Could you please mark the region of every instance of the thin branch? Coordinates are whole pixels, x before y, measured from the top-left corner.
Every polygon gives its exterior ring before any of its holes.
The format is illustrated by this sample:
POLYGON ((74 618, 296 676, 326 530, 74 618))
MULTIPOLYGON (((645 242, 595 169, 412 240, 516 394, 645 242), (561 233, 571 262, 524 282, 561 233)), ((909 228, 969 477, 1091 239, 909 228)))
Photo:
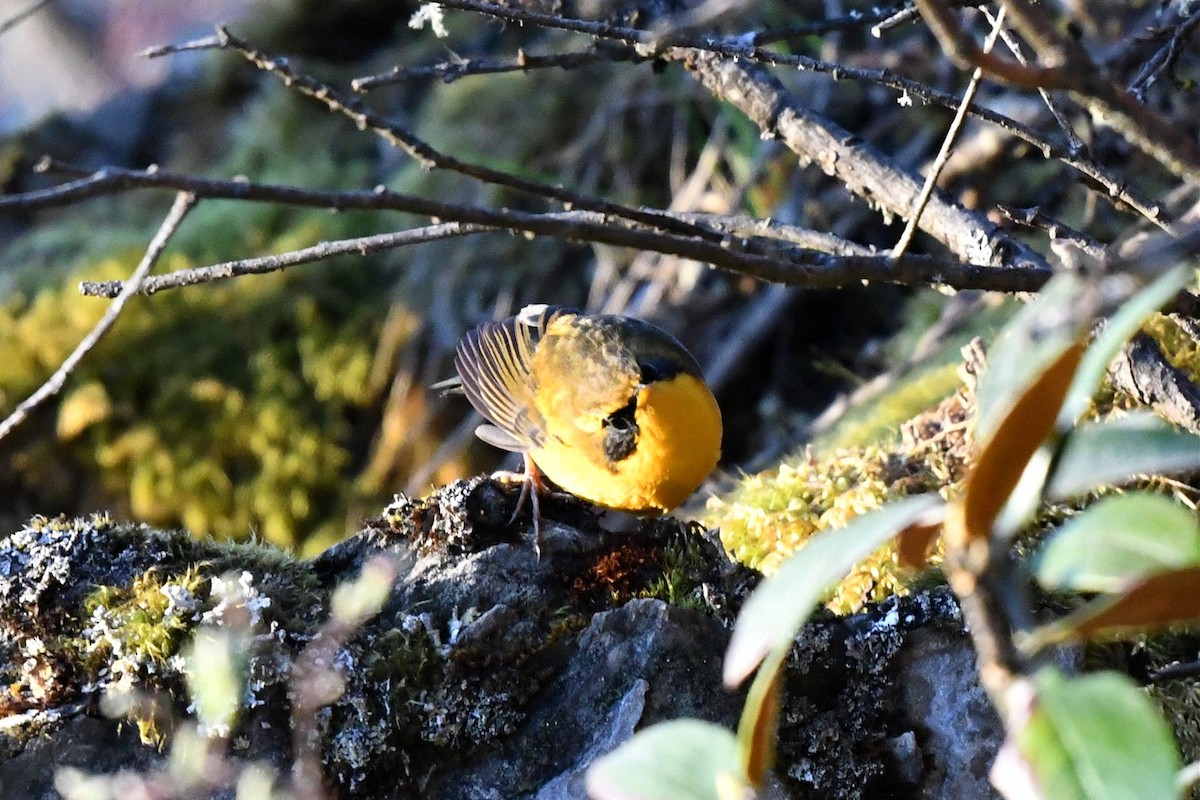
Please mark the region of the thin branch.
MULTIPOLYGON (((0 212, 7 208, 35 209, 63 205, 84 198, 137 189, 169 189, 189 192, 199 198, 284 203, 297 206, 349 210, 394 210, 464 224, 462 228, 428 228, 418 235, 410 232, 347 240, 332 250, 328 244, 303 249, 295 261, 277 262, 283 255, 236 261, 204 268, 195 280, 165 276, 153 277, 142 290, 147 293, 173 287, 172 281, 202 282, 250 272, 269 271, 338 255, 381 251, 440 238, 500 230, 551 236, 571 241, 599 242, 682 256, 755 277, 807 286, 838 286, 861 280, 944 284, 958 288, 986 288, 1002 291, 1035 291, 1050 273, 1037 269, 1023 276, 1016 270, 1001 271, 931 256, 907 256, 895 271, 886 267, 888 257, 833 235, 762 219, 684 212, 657 212, 686 224, 703 226, 721 235, 719 244, 616 224, 611 218, 590 211, 542 214, 445 203, 382 189, 371 191, 322 191, 236 180, 214 180, 159 171, 106 168, 58 187, 0 198, 0 212)), ((119 291, 120 282, 84 284, 84 294, 111 297, 119 291)), ((40 167, 80 174, 80 170, 45 160, 40 167)))
POLYGON ((742 238, 766 238, 794 244, 802 248, 837 255, 878 255, 874 249, 828 233, 779 222, 774 220, 741 215, 725 215, 697 212, 666 212, 675 217, 700 224, 727 235, 742 238))
POLYGON ((195 205, 196 197, 182 191, 177 196, 168 214, 150 243, 142 259, 102 317, 67 358, 43 385, 15 408, 7 418, 0 422, 0 441, 43 402, 58 393, 83 357, 93 348, 112 326, 129 300, 139 292, 146 277, 187 214, 195 205))
POLYGON ((900 25, 911 22, 919 17, 919 12, 916 7, 910 5, 901 10, 875 25, 871 29, 871 34, 877 38, 881 38, 884 33, 900 25))
POLYGON ((1171 27, 1173 31, 1166 45, 1161 48, 1144 64, 1128 87, 1129 93, 1139 101, 1144 101, 1144 93, 1164 73, 1173 69, 1185 42, 1194 32, 1200 21, 1200 9, 1196 9, 1184 20, 1171 27))
MULTIPOLYGON (((807 162, 816 162, 825 172, 843 184, 847 190, 869 201, 874 208, 904 217, 910 212, 920 192, 920 180, 882 153, 827 118, 812 111, 791 94, 776 77, 757 64, 724 58, 713 53, 686 48, 673 48, 664 54, 668 59, 683 61, 692 75, 717 97, 734 105, 757 125, 765 138, 776 138, 807 162)), ((1010 266, 1048 272, 1050 268, 1044 258, 1024 244, 1013 239, 981 213, 964 208, 940 192, 934 192, 921 227, 965 262, 1010 266)))
POLYGON ((1008 219, 1018 224, 1044 231, 1051 239, 1064 241, 1095 258, 1104 258, 1106 254, 1105 246, 1091 237, 1045 214, 1040 207, 1020 208, 999 203, 996 209, 1008 219))
POLYGON ((39 0, 27 8, 17 12, 8 18, 0 22, 0 35, 5 33, 50 4, 54 0, 39 0))
POLYGON ((1057 33, 1057 27, 1042 6, 1022 0, 1002 0, 1013 25, 1024 38, 1032 43, 1040 58, 1047 66, 1031 67, 981 51, 963 31, 958 18, 942 0, 915 0, 923 15, 947 55, 962 68, 979 67, 999 81, 1022 88, 1067 91, 1096 118, 1176 175, 1200 184, 1200 145, 1165 115, 1141 103, 1126 90, 1109 80, 1079 43, 1057 33))
MULTIPOLYGON (((151 295, 166 289, 178 288, 254 274, 264 274, 295 266, 347 255, 365 256, 414 244, 424 243, 495 230, 493 227, 454 222, 431 225, 410 230, 321 243, 313 246, 283 253, 224 262, 209 266, 183 269, 144 280, 139 288, 140 294, 151 295)), ((80 283, 80 293, 86 296, 112 297, 127 290, 128 283, 120 281, 85 281, 80 283)))
POLYGON ((356 91, 365 93, 380 87, 417 79, 439 78, 446 83, 451 83, 463 77, 470 76, 553 68, 568 70, 599 63, 622 62, 640 63, 649 59, 626 48, 614 48, 610 48, 546 55, 530 55, 519 49, 516 57, 498 58, 458 59, 421 67, 405 68, 395 67, 385 73, 352 79, 351 86, 356 91))
MULTIPOLYGON (((1019 292, 1037 291, 1050 276, 1050 269, 1028 266, 1008 268, 968 264, 927 256, 906 256, 898 262, 885 255, 831 255, 776 242, 769 255, 742 249, 754 243, 741 241, 729 246, 647 230, 613 226, 603 215, 581 211, 539 215, 504 211, 513 223, 520 221, 520 226, 446 223, 403 231, 328 242, 294 251, 182 270, 147 279, 139 290, 144 294, 251 274, 260 274, 342 255, 366 255, 436 240, 496 231, 527 231, 571 241, 595 242, 680 256, 762 280, 812 287, 832 288, 868 281, 888 283, 949 285, 956 288, 1019 292)), ((123 290, 121 281, 81 283, 80 290, 85 295, 111 297, 123 290)))
MULTIPOLYGON (((1069 152, 1076 154, 1083 152, 1086 146, 1076 133, 1058 103, 1046 89, 1039 87, 1037 91, 1066 138, 1069 152)), ((1027 61, 1017 39, 1007 29, 1001 28, 1000 36, 1013 56, 1021 65, 1026 65, 1027 61)), ((995 15, 984 5, 981 9, 991 24, 995 25, 995 15)))
POLYGON ((235 51, 260 69, 278 77, 288 86, 325 104, 329 110, 345 115, 361 130, 371 130, 389 144, 404 151, 426 169, 445 169, 485 182, 550 198, 571 206, 621 217, 650 226, 711 240, 719 239, 717 235, 659 214, 649 213, 564 188, 527 179, 482 165, 462 161, 439 151, 403 127, 384 118, 370 109, 358 98, 343 95, 331 87, 293 68, 287 59, 270 57, 232 34, 223 26, 218 26, 218 47, 235 51))
MULTIPOLYGON (((872 70, 823 61, 802 55, 783 55, 760 47, 748 46, 737 40, 697 37, 691 40, 677 40, 678 46, 701 50, 734 59, 830 75, 834 80, 853 79, 884 86, 919 98, 925 102, 953 109, 959 106, 961 98, 898 75, 888 69, 872 70)), ((996 125, 1012 135, 1039 149, 1046 157, 1056 159, 1103 186, 1111 199, 1119 200, 1164 230, 1170 230, 1170 222, 1164 208, 1156 202, 1141 196, 1129 188, 1121 177, 1070 148, 1052 142, 1034 130, 1010 118, 972 103, 968 112, 978 118, 996 125)), ((518 23, 568 30, 625 43, 641 53, 657 53, 661 43, 645 31, 597 22, 572 19, 499 5, 481 0, 446 0, 439 5, 474 12, 518 23)))
POLYGON ((879 36, 876 30, 887 30, 880 26, 894 27, 892 20, 903 17, 906 13, 914 11, 911 3, 900 3, 882 7, 850 11, 847 15, 752 33, 747 38, 752 45, 764 45, 785 40, 845 31, 855 30, 870 26, 872 35, 879 36))
MULTIPOLYGON (((977 91, 982 75, 982 70, 976 67, 964 92, 962 100, 947 131, 937 156, 929 169, 919 197, 900 237, 892 251, 894 257, 901 257, 907 249, 917 229, 921 217, 936 185, 938 177, 948 160, 958 134, 965 120, 967 111, 977 91)), ((983 47, 983 52, 990 52, 1003 26, 1004 11, 1002 7, 992 24, 992 29, 983 47)))

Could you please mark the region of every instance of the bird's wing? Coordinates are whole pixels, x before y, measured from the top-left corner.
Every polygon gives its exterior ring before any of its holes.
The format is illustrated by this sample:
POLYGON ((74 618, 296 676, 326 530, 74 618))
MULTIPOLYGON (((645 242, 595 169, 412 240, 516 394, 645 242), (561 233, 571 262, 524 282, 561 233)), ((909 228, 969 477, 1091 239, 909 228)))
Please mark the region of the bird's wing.
POLYGON ((465 335, 458 345, 455 362, 463 390, 474 407, 491 423, 514 440, 504 449, 527 449, 544 444, 546 433, 545 421, 534 406, 531 376, 533 358, 538 342, 550 321, 561 309, 550 307, 528 307, 515 317, 483 324, 465 335))

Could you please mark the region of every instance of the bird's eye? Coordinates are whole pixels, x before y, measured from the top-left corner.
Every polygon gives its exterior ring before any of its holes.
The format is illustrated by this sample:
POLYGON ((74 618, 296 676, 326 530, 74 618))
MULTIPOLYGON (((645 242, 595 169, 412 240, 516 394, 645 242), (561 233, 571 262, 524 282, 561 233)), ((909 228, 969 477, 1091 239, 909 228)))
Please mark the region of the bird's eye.
POLYGON ((667 379, 679 371, 676 364, 665 358, 655 357, 638 361, 641 384, 648 384, 667 379))
POLYGON ((615 464, 631 455, 637 447, 638 427, 635 416, 637 399, 636 393, 625 406, 608 416, 604 422, 604 454, 610 466, 615 468, 615 464))

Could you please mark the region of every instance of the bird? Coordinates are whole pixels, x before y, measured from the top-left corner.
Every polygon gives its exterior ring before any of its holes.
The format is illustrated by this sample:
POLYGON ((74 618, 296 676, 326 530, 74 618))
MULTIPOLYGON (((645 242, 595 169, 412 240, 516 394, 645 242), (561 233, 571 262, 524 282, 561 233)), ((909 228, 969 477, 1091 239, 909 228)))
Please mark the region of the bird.
POLYGON ((486 322, 465 333, 455 348, 456 382, 474 408, 488 421, 476 428, 476 435, 486 443, 525 456, 524 486, 516 514, 528 493, 533 499, 535 541, 540 542, 538 493, 543 475, 560 488, 597 506, 646 516, 663 514, 681 505, 713 470, 721 455, 722 412, 695 359, 669 332, 634 317, 583 313, 568 307, 539 304, 524 307, 514 317, 486 322))

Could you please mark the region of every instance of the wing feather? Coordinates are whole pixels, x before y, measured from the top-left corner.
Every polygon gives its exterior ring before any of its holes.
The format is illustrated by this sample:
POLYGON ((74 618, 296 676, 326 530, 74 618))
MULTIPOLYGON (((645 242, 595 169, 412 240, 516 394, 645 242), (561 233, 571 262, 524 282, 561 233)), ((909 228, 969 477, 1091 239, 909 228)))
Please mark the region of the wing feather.
POLYGON ((455 363, 463 390, 472 405, 490 422, 526 449, 543 445, 546 434, 545 421, 534 407, 532 378, 533 360, 537 345, 548 324, 562 309, 554 307, 530 307, 511 318, 485 323, 464 335, 457 348, 455 363))

